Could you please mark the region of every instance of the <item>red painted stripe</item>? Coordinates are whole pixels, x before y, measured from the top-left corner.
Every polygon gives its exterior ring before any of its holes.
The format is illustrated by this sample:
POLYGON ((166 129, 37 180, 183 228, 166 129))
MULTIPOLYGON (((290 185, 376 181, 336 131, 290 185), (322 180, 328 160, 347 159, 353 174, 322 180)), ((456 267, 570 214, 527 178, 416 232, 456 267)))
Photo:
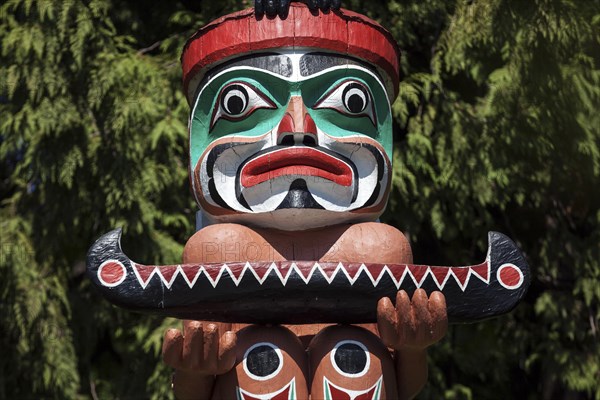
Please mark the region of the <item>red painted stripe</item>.
POLYGON ((171 282, 173 276, 177 270, 177 266, 161 266, 163 267, 158 267, 158 270, 166 280, 167 282, 171 282))
POLYGON ((336 270, 338 265, 336 264, 330 263, 328 263, 324 265, 320 265, 323 272, 327 277, 327 278, 331 279, 331 278, 336 270))
POLYGON ((362 15, 345 10, 334 13, 324 13, 314 16, 304 4, 292 3, 288 17, 284 20, 277 18, 264 18, 257 20, 252 9, 230 14, 207 25, 191 37, 186 44, 182 56, 182 65, 184 81, 184 88, 186 92, 191 78, 203 68, 217 62, 221 62, 233 57, 262 50, 299 47, 317 48, 358 57, 383 69, 391 77, 394 99, 397 94, 399 78, 399 50, 391 34, 375 22, 362 15))
POLYGON ((252 268, 256 273, 259 279, 262 280, 265 276, 269 270, 271 263, 255 263, 257 264, 252 264, 252 268))
POLYGON ((240 280, 239 279, 245 267, 245 264, 239 263, 235 263, 237 264, 228 264, 229 268, 231 271, 231 273, 236 280, 240 280))
POLYGON ((366 269, 368 270, 374 280, 377 280, 381 275, 385 266, 384 264, 365 264, 366 269))
POLYGON ((408 266, 403 264, 399 264, 397 265, 388 265, 388 268, 395 279, 399 282, 403 275, 407 267, 408 266))
MULTIPOLYGON (((386 266, 395 279, 400 283, 406 268, 414 278, 418 285, 422 284, 428 269, 432 271, 433 277, 440 287, 451 270, 462 285, 466 284, 470 270, 482 280, 488 281, 489 275, 488 262, 477 265, 465 267, 452 267, 400 264, 384 264, 342 263, 343 274, 348 276, 350 280, 355 280, 363 264, 374 280, 378 280, 386 266)), ((177 265, 157 266, 148 266, 132 263, 138 274, 144 286, 148 284, 153 272, 157 267, 159 272, 167 282, 171 282, 178 267, 177 265)), ((190 264, 180 265, 189 282, 194 281, 201 267, 214 282, 225 267, 225 264, 215 263, 206 265, 190 264)), ((311 261, 279 261, 274 263, 284 280, 294 263, 302 277, 306 280, 317 262, 311 261)), ((510 268, 505 268, 502 272, 500 278, 502 282, 510 286, 516 285, 520 279, 520 275, 515 266, 510 268)), ((274 262, 249 262, 250 267, 255 272, 259 280, 263 280, 274 262)), ((228 265, 232 275, 237 280, 241 279, 246 262, 235 262, 228 265)), ((332 277, 339 264, 332 262, 319 262, 320 267, 328 278, 332 277)), ((112 277, 112 268, 109 264, 107 271, 106 280, 116 281, 116 277, 112 277)))
POLYGON ((428 269, 428 266, 418 265, 408 265, 409 271, 415 279, 418 285, 422 283, 424 275, 425 275, 428 269))
POLYGON ((189 282, 193 282, 198 273, 199 273, 200 267, 199 265, 184 265, 186 266, 182 266, 182 269, 189 282))
POLYGON ((439 287, 441 287, 446 277, 450 271, 450 268, 444 267, 431 267, 431 270, 439 287))
POLYGON ((487 281, 489 280, 488 270, 489 270, 487 261, 483 263, 479 265, 470 267, 473 272, 475 273, 484 280, 487 281))
POLYGON ((359 272, 362 265, 362 263, 344 263, 342 264, 350 279, 354 280, 359 272))
POLYGON ((308 279, 309 275, 313 268, 315 264, 315 262, 296 262, 296 265, 300 273, 305 280, 308 279))
POLYGON ((138 264, 134 264, 135 267, 144 285, 146 285, 147 284, 152 273, 156 267, 154 266, 147 266, 138 264))
POLYGON ((222 264, 220 267, 214 267, 206 268, 204 269, 205 273, 207 273, 213 281, 216 281, 217 278, 224 267, 222 264))
POLYGON ((467 280, 469 272, 469 268, 463 267, 452 267, 451 269, 454 274, 458 279, 460 283, 464 286, 467 280))

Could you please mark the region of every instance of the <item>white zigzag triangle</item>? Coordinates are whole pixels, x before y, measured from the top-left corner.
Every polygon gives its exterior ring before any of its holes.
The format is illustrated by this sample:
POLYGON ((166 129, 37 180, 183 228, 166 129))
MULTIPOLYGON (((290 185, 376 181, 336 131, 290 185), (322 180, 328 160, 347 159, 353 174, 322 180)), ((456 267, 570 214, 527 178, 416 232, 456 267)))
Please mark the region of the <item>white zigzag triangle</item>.
POLYGON ((133 270, 136 277, 142 288, 145 289, 150 282, 153 277, 157 272, 157 267, 153 267, 152 271, 148 277, 144 283, 144 281, 138 271, 138 265, 143 266, 132 261, 131 260, 131 264, 133 265, 133 270))
POLYGON ((221 278, 223 274, 223 273, 227 267, 227 264, 223 264, 220 268, 220 270, 217 276, 214 280, 206 270, 204 266, 203 265, 200 269, 204 274, 213 287, 214 288, 216 288, 216 286, 221 278))
POLYGON ((183 266, 179 266, 180 271, 180 275, 181 275, 188 285, 190 289, 193 288, 201 273, 201 268, 197 269, 193 279, 190 281, 188 277, 185 273, 183 269, 183 266))

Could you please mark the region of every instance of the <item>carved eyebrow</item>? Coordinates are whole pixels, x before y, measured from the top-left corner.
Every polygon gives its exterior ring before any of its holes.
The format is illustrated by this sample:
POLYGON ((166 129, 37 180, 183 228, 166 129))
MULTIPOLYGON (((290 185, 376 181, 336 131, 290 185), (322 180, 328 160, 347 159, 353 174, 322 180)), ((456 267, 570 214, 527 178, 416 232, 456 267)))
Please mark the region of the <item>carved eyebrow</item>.
POLYGON ((201 79, 194 92, 193 98, 196 98, 204 86, 214 77, 225 70, 234 67, 251 67, 271 72, 287 78, 292 77, 293 68, 291 58, 283 54, 271 53, 264 53, 256 55, 249 55, 235 58, 235 59, 221 64, 208 71, 201 79))
POLYGON ((290 57, 282 54, 261 54, 259 55, 251 55, 237 58, 229 62, 223 64, 211 71, 206 75, 214 75, 225 69, 241 66, 253 67, 274 73, 288 78, 292 76, 293 67, 290 57))
MULTIPOLYGON (((300 59, 300 75, 306 77, 332 67, 346 65, 366 66, 365 64, 350 57, 346 57, 341 55, 336 55, 329 53, 306 53, 300 59)), ((374 70, 372 67, 368 69, 374 70)))

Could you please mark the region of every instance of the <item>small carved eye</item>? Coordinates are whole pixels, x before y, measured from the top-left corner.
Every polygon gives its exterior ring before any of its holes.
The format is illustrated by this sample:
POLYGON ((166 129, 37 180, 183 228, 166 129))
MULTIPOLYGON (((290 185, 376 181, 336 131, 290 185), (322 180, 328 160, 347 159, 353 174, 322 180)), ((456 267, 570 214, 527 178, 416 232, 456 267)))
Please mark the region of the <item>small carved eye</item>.
POLYGON ((276 108, 276 104, 257 88, 247 82, 237 81, 225 85, 218 94, 216 104, 211 121, 211 129, 219 119, 224 119, 232 121, 238 121, 244 119, 258 109, 272 109, 276 108))
POLYGON ((252 378, 258 380, 266 380, 275 376, 281 371, 283 364, 283 358, 280 349, 272 343, 264 342, 254 344, 248 349, 244 355, 243 366, 247 374, 252 378))
POLYGON ((340 374, 350 377, 356 377, 364 375, 368 371, 370 364, 370 355, 366 347, 360 342, 352 340, 345 340, 337 343, 331 353, 331 361, 333 365, 340 374))
POLYGON ((366 116, 376 125, 373 98, 367 86, 361 82, 354 80, 346 80, 330 90, 317 101, 313 108, 316 109, 334 109, 342 114, 354 117, 359 117, 366 116))
POLYGON ((362 84, 355 83, 351 83, 345 87, 343 94, 343 99, 344 105, 349 112, 354 114, 358 114, 364 111, 368 103, 369 97, 368 93, 362 84))

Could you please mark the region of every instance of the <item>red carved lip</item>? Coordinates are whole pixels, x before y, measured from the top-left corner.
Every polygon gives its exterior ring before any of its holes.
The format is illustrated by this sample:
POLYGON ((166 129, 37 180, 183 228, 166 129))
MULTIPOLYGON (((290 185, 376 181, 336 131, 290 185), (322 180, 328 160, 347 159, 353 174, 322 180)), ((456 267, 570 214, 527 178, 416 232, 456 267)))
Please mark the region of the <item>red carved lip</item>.
POLYGON ((342 186, 349 186, 352 184, 353 176, 352 168, 345 162, 340 159, 321 151, 311 147, 289 147, 260 155, 247 163, 242 167, 241 174, 241 184, 245 187, 251 187, 272 179, 283 176, 296 175, 319 177, 333 182, 342 186))

